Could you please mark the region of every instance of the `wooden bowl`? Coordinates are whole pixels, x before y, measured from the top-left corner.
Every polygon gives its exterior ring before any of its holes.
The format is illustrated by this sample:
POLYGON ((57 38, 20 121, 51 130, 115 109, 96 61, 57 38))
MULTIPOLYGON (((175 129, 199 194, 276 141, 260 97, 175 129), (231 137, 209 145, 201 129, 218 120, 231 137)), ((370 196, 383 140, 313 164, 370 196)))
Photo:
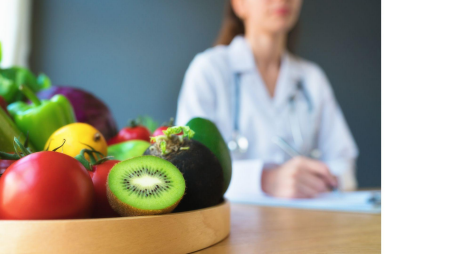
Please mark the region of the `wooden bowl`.
POLYGON ((58 220, 45 220, 41 221, 33 220, 26 221, 0 220, 0 253, 86 253, 176 253, 188 253, 208 247, 224 239, 230 232, 230 203, 226 201, 216 206, 188 212, 151 216, 110 218, 104 219, 58 220))

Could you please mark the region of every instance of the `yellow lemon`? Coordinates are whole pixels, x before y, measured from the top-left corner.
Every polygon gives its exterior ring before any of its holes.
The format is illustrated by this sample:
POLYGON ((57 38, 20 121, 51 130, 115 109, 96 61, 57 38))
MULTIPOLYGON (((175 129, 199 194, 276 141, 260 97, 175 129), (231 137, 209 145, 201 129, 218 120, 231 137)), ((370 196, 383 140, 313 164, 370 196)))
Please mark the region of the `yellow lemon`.
MULTIPOLYGON (((59 148, 55 151, 74 157, 80 153, 82 149, 90 149, 89 145, 90 146, 99 152, 106 156, 107 154, 107 143, 104 137, 97 129, 90 125, 85 123, 74 123, 67 125, 60 128, 53 133, 47 141, 45 147, 48 148, 48 151, 52 151, 57 148, 59 148)), ((85 154, 85 158, 89 159, 88 155, 85 154)))

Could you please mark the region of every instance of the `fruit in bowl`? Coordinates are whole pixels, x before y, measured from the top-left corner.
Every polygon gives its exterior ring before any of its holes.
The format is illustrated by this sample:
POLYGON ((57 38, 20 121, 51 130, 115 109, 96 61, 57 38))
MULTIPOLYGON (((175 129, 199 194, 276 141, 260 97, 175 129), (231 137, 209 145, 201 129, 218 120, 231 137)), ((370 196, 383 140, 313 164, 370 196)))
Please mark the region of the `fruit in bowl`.
POLYGON ((94 205, 94 187, 88 173, 81 163, 75 159, 67 155, 51 151, 47 151, 30 154, 24 150, 26 156, 13 163, 5 172, 0 179, 0 197, 2 197, 2 202, 0 202, 0 218, 4 219, 19 220, 65 219, 70 219, 87 218, 91 217, 94 205))
POLYGON ((186 195, 174 211, 179 212, 205 208, 211 206, 217 205, 221 202, 223 194, 223 174, 221 165, 215 155, 205 146, 201 143, 191 139, 195 133, 186 126, 177 126, 171 127, 164 131, 164 136, 153 137, 152 139, 155 143, 147 150, 145 154, 160 157, 174 164, 180 171, 185 179, 187 188, 186 195), (182 136, 177 135, 182 132, 182 136))
POLYGON ((108 176, 107 185, 107 197, 112 208, 118 213, 123 216, 136 216, 162 214, 169 213, 177 206, 184 196, 185 190, 185 181, 182 175, 178 169, 168 161, 152 156, 142 156, 126 160, 115 165, 111 170, 108 176))

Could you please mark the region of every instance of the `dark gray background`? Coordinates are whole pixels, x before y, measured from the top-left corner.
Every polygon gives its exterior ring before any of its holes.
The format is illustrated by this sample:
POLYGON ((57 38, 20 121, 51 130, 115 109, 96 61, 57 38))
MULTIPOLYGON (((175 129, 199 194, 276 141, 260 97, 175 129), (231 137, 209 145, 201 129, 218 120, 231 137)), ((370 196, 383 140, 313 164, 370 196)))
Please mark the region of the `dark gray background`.
MULTIPOLYGON (((115 116, 119 126, 124 126, 129 119, 141 114, 147 114, 162 122, 175 115, 177 98, 185 70, 196 53, 200 52, 211 46, 215 39, 221 24, 224 2, 216 0, 164 1, 135 0, 131 1, 117 0, 36 0, 34 4, 33 11, 31 68, 35 71, 47 73, 55 84, 64 84, 82 88, 95 94, 107 103, 115 116)), ((301 13, 300 37, 296 51, 301 56, 318 63, 327 73, 360 150, 357 175, 360 187, 379 187, 381 182, 381 52, 380 1, 342 0, 306 0, 301 13)))

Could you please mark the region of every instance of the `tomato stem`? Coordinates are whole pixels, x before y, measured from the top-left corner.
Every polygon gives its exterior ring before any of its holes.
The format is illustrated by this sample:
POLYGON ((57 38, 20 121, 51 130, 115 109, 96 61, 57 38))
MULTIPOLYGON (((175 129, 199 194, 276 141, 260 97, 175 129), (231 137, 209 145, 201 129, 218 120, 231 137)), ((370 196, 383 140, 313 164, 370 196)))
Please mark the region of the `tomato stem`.
POLYGON ((161 126, 173 127, 174 125, 174 119, 172 116, 169 121, 162 124, 161 126))
POLYGON ((92 149, 88 149, 86 148, 81 150, 79 155, 75 156, 75 158, 89 171, 93 171, 92 166, 94 165, 98 165, 112 158, 113 157, 106 157, 100 152, 96 150, 92 147, 86 144, 85 145, 92 149), (85 158, 85 153, 89 155, 90 161, 85 158), (99 159, 98 161, 94 155, 95 154, 99 155, 99 159))
POLYGON ((75 156, 74 158, 80 162, 86 169, 86 170, 91 171, 92 171, 92 167, 89 161, 85 158, 83 149, 80 154, 75 156))
POLYGON ((129 123, 129 127, 134 128, 138 126, 139 124, 138 120, 134 119, 132 120, 130 120, 129 123))
POLYGON ((14 137, 13 148, 14 146, 15 154, 10 154, 5 152, 1 152, 0 150, 0 159, 11 160, 18 160, 26 156, 31 154, 32 152, 30 149, 23 145, 17 137, 14 137))
POLYGON ((66 139, 63 139, 63 143, 61 145, 51 151, 55 152, 59 149, 63 147, 66 141, 66 139))
POLYGON ((105 157, 105 155, 98 151, 96 149, 91 146, 87 144, 79 142, 81 143, 81 144, 86 146, 90 149, 87 149, 88 152, 89 150, 92 151, 92 152, 97 154, 102 157, 105 157))
POLYGON ((4 152, 0 152, 0 159, 9 160, 18 160, 21 158, 16 154, 11 154, 4 152))
POLYGON ((29 149, 24 146, 17 137, 14 137, 14 141, 13 145, 17 155, 20 157, 24 157, 32 153, 29 149))

